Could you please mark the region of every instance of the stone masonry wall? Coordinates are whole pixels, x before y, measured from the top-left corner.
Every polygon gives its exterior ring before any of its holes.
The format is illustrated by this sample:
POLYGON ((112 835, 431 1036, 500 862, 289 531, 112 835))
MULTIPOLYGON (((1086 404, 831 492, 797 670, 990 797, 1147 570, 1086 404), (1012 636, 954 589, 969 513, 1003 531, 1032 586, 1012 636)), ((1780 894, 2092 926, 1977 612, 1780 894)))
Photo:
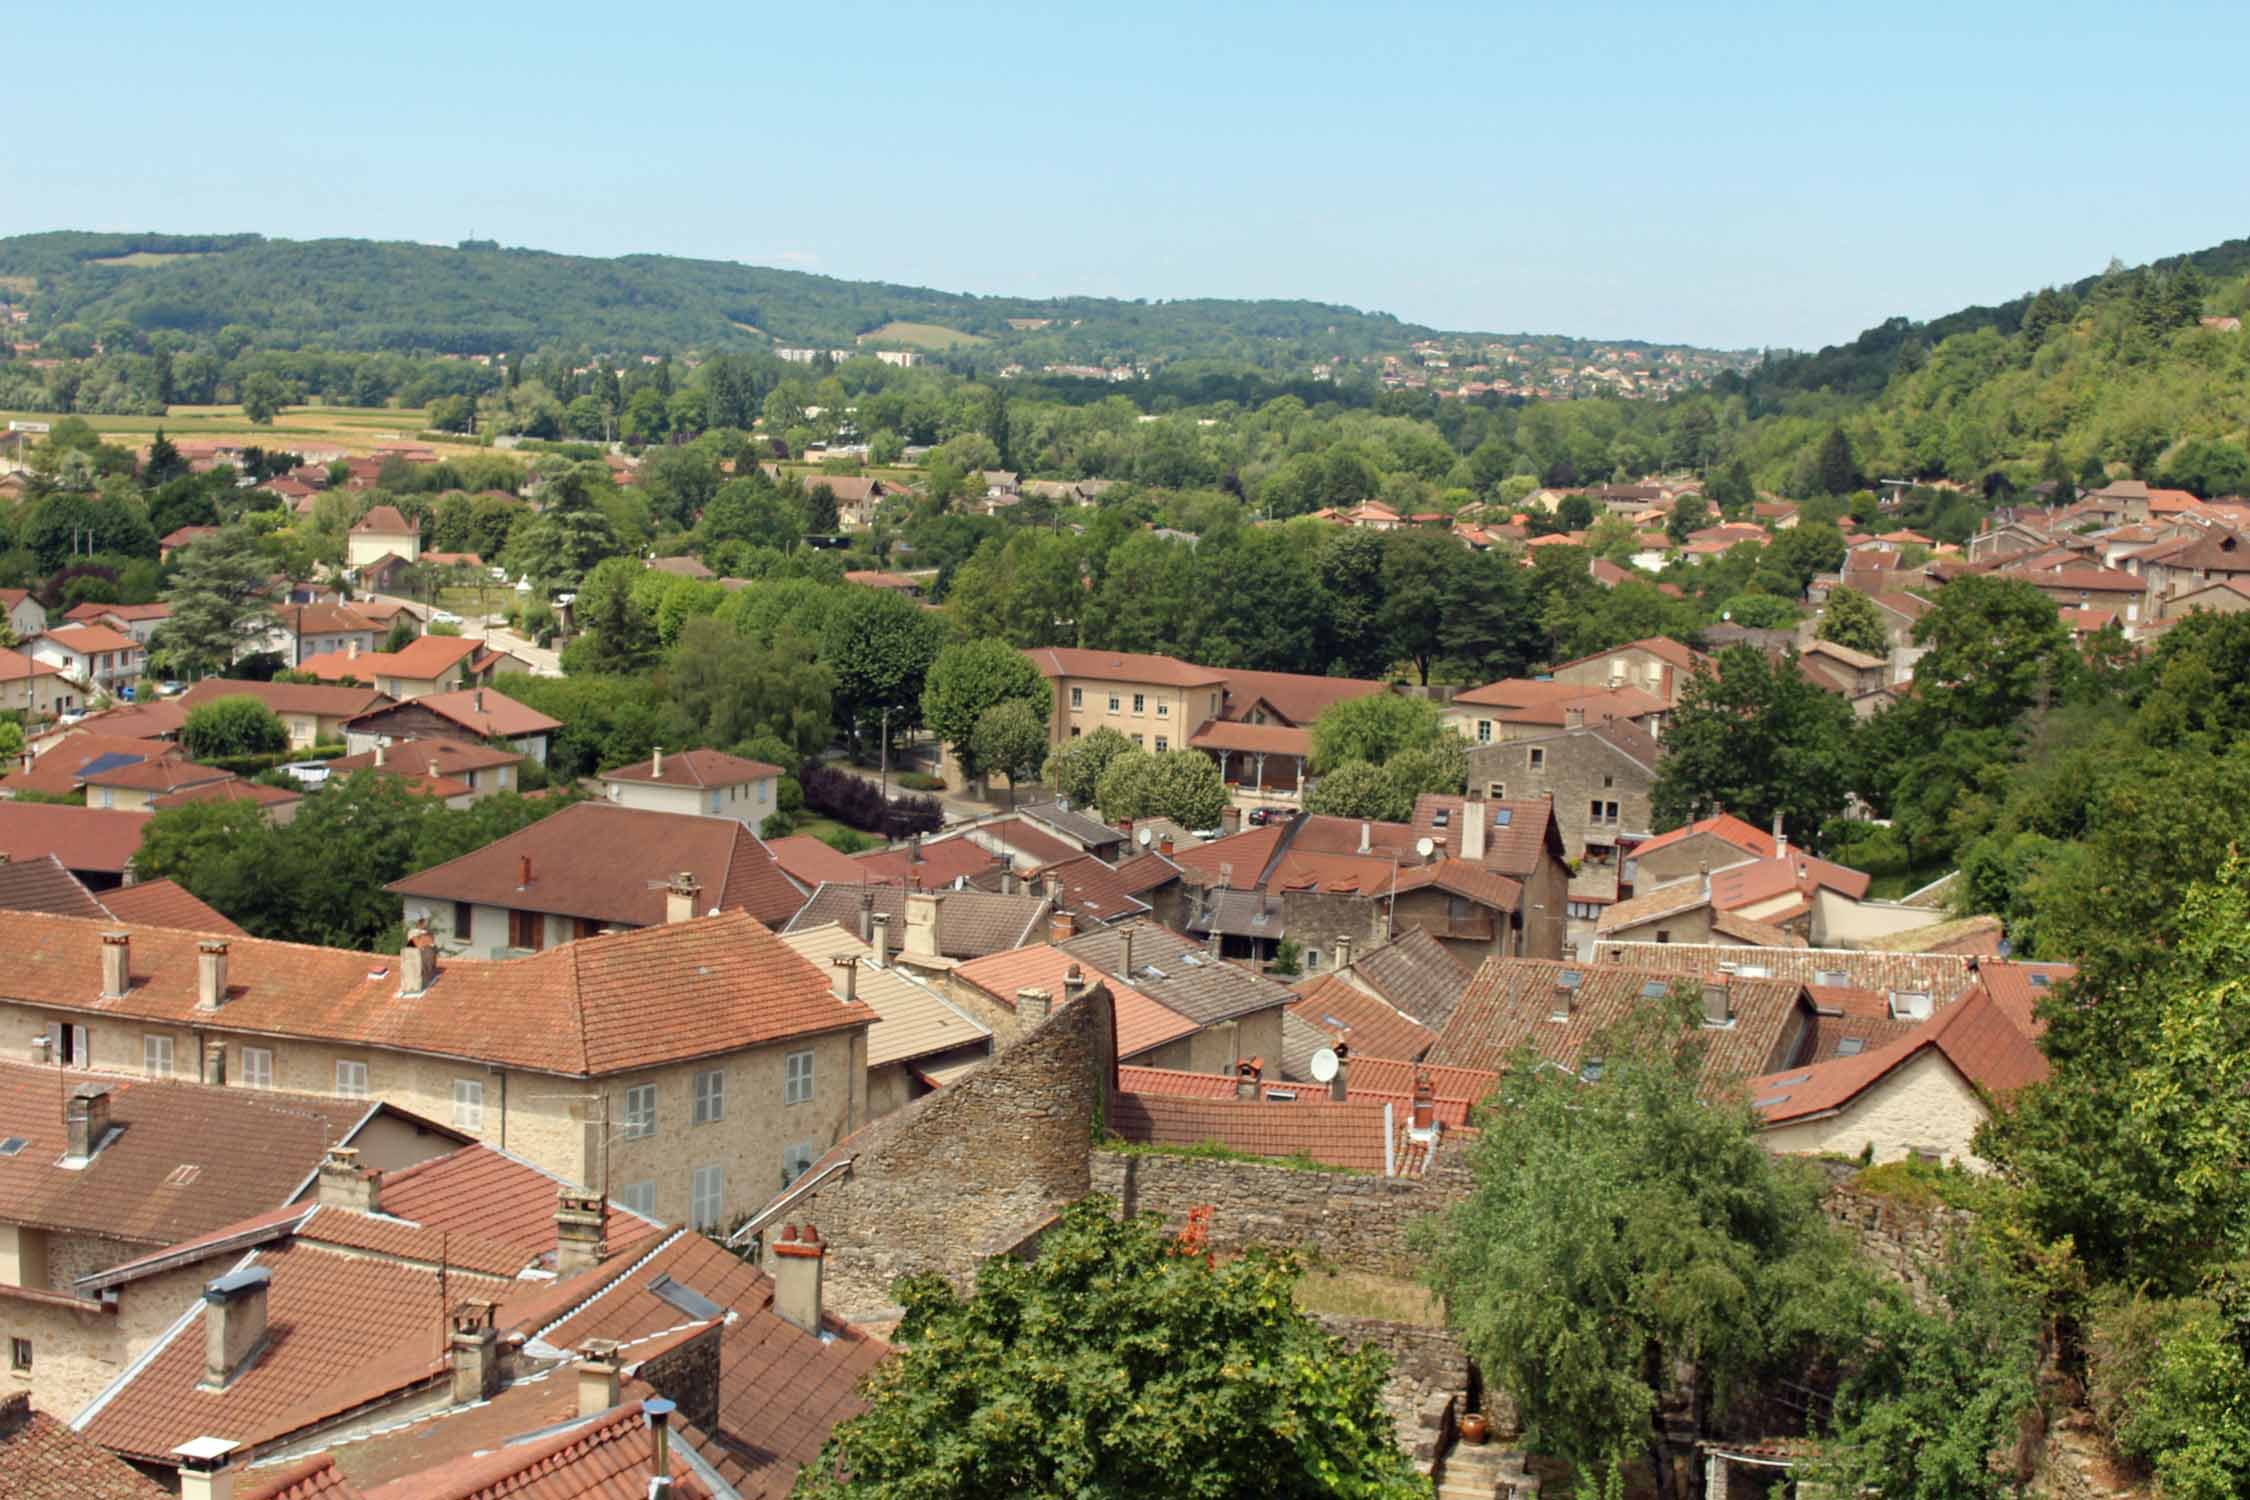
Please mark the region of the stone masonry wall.
POLYGON ((1351 1347, 1371 1345, 1381 1348, 1391 1361, 1391 1371, 1383 1393, 1383 1403, 1393 1417, 1401 1445, 1414 1451, 1419 1437, 1422 1413, 1430 1407, 1432 1397, 1465 1396, 1470 1386, 1469 1356, 1457 1337, 1449 1329, 1368 1318, 1317 1314, 1314 1319, 1329 1333, 1351 1347))
POLYGON ((937 1272, 966 1290, 983 1258, 1013 1248, 1049 1216, 1090 1191, 1089 1156, 1115 1067, 1114 1023, 1107 989, 1098 987, 959 1082, 867 1127, 848 1172, 822 1182, 779 1215, 782 1223, 813 1224, 829 1247, 825 1293, 831 1309, 848 1318, 878 1317, 891 1306, 892 1281, 908 1273, 937 1272))
POLYGON ((1830 1181, 1822 1204, 1829 1217, 1853 1236, 1871 1263, 1880 1271, 1905 1285, 1918 1302, 1929 1299, 1929 1272, 1942 1262, 1949 1240, 1977 1224, 1975 1212, 1940 1203, 1915 1204, 1857 1187, 1853 1180, 1859 1170, 1855 1165, 1830 1162, 1821 1164, 1830 1181))

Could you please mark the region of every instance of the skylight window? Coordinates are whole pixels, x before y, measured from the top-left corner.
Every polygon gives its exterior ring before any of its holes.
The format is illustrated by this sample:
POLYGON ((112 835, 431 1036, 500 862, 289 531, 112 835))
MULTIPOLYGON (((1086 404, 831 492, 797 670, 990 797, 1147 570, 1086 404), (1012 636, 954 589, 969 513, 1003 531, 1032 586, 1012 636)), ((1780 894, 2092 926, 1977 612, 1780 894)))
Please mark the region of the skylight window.
POLYGON ((1786 1092, 1765 1097, 1754 1101, 1754 1108, 1763 1109, 1786 1103, 1790 1096, 1786 1092))
POLYGON ((1495 827, 1507 827, 1511 825, 1513 813, 1512 808, 1501 807, 1494 810, 1492 822, 1495 827))
POLYGON ((1863 1052, 1865 1047, 1865 1039, 1857 1037, 1848 1037, 1839 1042, 1837 1052, 1839 1057, 1856 1056, 1863 1052))
POLYGON ((2051 980, 2050 975, 2034 973, 2029 978, 2029 982, 2033 987, 2046 988, 2050 986, 2051 980))
POLYGON ((1583 972, 1573 969, 1565 969, 1560 974, 1558 982, 1564 988, 1575 988, 1580 985, 1583 979, 1583 972))
POLYGON ((1440 828, 1448 827, 1450 820, 1450 809, 1437 809, 1433 816, 1433 825, 1440 828))
POLYGON ((724 1309, 692 1288, 676 1281, 668 1275, 662 1275, 647 1288, 651 1294, 695 1320, 702 1321, 717 1319, 723 1315, 724 1309))
POLYGON ((1642 998, 1660 998, 1669 993, 1669 987, 1661 981, 1652 980, 1645 983, 1641 991, 1642 998))
POLYGON ((0 1140, 0 1157, 13 1157, 22 1152, 28 1146, 28 1139, 18 1136, 10 1136, 4 1140, 0 1140))

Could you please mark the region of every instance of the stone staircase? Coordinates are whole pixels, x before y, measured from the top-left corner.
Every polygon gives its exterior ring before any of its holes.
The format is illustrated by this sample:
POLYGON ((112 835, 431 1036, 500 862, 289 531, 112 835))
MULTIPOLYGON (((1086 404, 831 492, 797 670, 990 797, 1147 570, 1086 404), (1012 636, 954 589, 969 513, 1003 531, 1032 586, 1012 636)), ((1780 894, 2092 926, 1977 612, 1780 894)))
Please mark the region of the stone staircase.
POLYGON ((1528 1473, 1522 1453, 1497 1443, 1472 1445, 1456 1441, 1435 1468, 1436 1500, 1536 1500, 1540 1489, 1539 1480, 1528 1473))

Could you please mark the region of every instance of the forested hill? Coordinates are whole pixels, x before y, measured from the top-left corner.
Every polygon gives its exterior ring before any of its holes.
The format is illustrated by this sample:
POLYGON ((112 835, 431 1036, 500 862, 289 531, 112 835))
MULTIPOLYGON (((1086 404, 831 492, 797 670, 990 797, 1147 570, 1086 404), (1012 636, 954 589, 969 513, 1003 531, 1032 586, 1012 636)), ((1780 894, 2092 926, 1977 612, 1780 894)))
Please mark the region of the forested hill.
MULTIPOLYGON (((461 248, 360 240, 277 241, 253 235, 201 236, 56 232, 0 239, 0 295, 28 298, 34 335, 72 323, 91 330, 120 321, 144 335, 165 329, 198 338, 234 325, 265 347, 491 353, 564 345, 617 354, 760 348, 770 344, 849 347, 864 334, 872 347, 973 350, 1002 361, 1090 363, 1206 359, 1273 369, 1402 350, 1436 331, 1383 314, 1307 301, 1196 300, 1148 303, 1086 297, 1039 299, 976 296, 731 263, 656 255, 596 259, 468 242, 461 248)), ((1555 353, 1571 354, 1576 340, 1554 338, 1555 353)))
MULTIPOLYGON (((1740 387, 1754 399, 1776 400, 1792 392, 1828 390, 1843 395, 1872 396, 1882 391, 1906 360, 1908 367, 1948 337, 1989 327, 2007 336, 2019 332, 2038 294, 2028 293, 1996 306, 1971 306, 1921 323, 1897 316, 1869 329, 1850 342, 1811 353, 1776 352, 1741 380, 1740 387)), ((2168 276, 2190 267, 2200 278, 2217 283, 2250 274, 2250 239, 2235 239, 2210 248, 2155 263, 2144 270, 2168 276)), ((2107 271, 2086 277, 2060 290, 2071 300, 2083 300, 2101 281, 2123 269, 2113 264, 2107 271)))

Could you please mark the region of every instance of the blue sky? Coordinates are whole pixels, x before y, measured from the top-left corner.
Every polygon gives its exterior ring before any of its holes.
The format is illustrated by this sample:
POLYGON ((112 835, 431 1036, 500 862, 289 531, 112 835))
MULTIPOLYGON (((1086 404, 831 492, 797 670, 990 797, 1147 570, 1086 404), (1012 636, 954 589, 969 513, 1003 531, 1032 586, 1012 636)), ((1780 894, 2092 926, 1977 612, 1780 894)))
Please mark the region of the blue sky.
POLYGON ((2250 6, 2212 4, 1649 4, 1054 4, 538 6, 404 1, 374 8, 262 4, 20 8, 9 24, 11 144, 0 167, 0 232, 62 227, 364 236, 450 243, 467 235, 584 254, 669 251, 981 293, 1312 297, 1453 328, 1801 347, 1837 341, 1894 312, 1919 317, 2250 233, 2239 173, 2246 133, 2231 79, 2250 35, 2250 6))

